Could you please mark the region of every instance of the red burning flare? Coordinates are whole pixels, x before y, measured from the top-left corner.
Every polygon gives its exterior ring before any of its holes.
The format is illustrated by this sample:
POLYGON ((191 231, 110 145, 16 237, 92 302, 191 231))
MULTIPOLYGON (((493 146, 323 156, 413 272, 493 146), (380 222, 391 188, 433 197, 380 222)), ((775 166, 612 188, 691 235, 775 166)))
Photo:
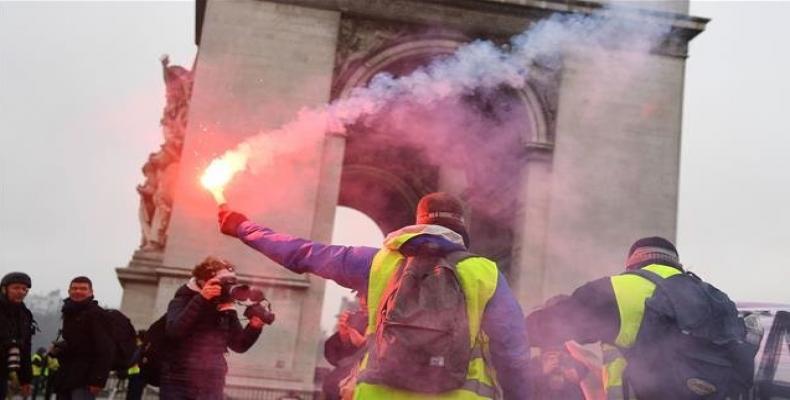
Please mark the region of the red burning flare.
POLYGON ((231 181, 235 174, 245 168, 247 159, 246 155, 236 152, 228 152, 222 156, 213 160, 204 172, 200 179, 202 186, 210 191, 215 200, 218 205, 222 205, 226 203, 224 192, 225 186, 231 181))

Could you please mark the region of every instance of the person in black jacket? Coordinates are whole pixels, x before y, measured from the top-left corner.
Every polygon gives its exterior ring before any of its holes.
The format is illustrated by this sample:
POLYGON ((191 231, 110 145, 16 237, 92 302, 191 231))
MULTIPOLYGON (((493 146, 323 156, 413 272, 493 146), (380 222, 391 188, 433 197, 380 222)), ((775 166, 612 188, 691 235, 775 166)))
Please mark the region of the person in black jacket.
POLYGON ((208 257, 193 269, 190 281, 179 288, 168 306, 166 329, 166 334, 170 345, 169 354, 163 359, 160 392, 161 398, 171 400, 207 400, 222 399, 227 369, 225 354, 229 348, 235 352, 242 353, 246 351, 255 343, 261 332, 264 322, 259 318, 253 316, 246 327, 242 327, 231 300, 221 298, 220 279, 224 277, 235 277, 233 266, 226 261, 213 257, 208 257))
POLYGON ((71 400, 94 399, 104 387, 111 369, 115 348, 103 310, 94 299, 91 280, 83 275, 71 280, 68 291, 69 297, 65 300, 62 309, 63 320, 61 333, 63 341, 56 344, 52 353, 58 358, 60 365, 54 382, 58 400, 71 400))
MULTIPOLYGON (((575 289, 572 294, 531 313, 526 317, 530 342, 539 347, 561 346, 564 342, 572 340, 582 344, 601 342, 603 346, 603 358, 606 377, 604 384, 608 399, 624 398, 623 373, 627 361, 618 349, 628 349, 633 345, 641 324, 645 301, 653 293, 654 285, 641 277, 619 274, 593 280, 575 289)), ((626 260, 626 271, 645 269, 665 277, 684 272, 677 250, 672 242, 662 237, 648 237, 637 240, 631 247, 626 260)))
POLYGON ((26 274, 19 272, 12 272, 5 275, 0 282, 0 399, 6 398, 8 380, 10 372, 16 372, 21 386, 22 396, 27 397, 31 392, 32 370, 31 357, 31 338, 34 333, 34 326, 32 314, 26 307, 23 302, 32 284, 30 277, 26 274))

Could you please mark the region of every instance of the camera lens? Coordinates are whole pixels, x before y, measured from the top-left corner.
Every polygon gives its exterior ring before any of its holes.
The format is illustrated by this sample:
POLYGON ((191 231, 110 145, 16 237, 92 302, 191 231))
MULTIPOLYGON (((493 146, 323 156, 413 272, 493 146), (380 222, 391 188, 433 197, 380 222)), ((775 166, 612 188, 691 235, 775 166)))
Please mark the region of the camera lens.
POLYGON ((265 297, 263 293, 260 289, 255 288, 251 288, 249 291, 249 297, 250 301, 257 303, 260 302, 265 299, 265 297))
POLYGON ((246 301, 249 297, 250 288, 246 285, 238 285, 231 288, 230 293, 231 298, 238 301, 246 301))

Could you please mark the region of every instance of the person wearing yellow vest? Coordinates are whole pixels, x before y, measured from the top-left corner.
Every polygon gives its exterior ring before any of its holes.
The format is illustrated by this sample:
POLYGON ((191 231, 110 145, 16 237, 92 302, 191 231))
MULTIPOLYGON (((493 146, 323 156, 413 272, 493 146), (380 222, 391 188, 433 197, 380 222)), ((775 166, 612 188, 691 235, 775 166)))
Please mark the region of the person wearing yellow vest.
MULTIPOLYGON (((251 222, 242 214, 221 207, 219 215, 220 229, 224 234, 239 238, 246 244, 286 268, 297 273, 311 273, 336 282, 341 286, 366 294, 369 313, 367 336, 375 335, 382 296, 406 258, 403 253, 417 254, 426 248, 444 254, 467 250, 469 239, 465 225, 463 205, 459 199, 449 194, 439 192, 426 195, 418 203, 415 225, 410 225, 389 234, 382 249, 366 247, 327 245, 275 232, 268 228, 251 222)), ((353 398, 360 400, 386 399, 405 400, 440 399, 529 399, 528 373, 527 366, 529 354, 522 311, 494 262, 483 257, 474 256, 463 259, 456 264, 457 277, 465 298, 470 342, 474 348, 467 370, 466 381, 460 388, 440 393, 425 393, 400 389, 373 382, 366 378, 366 356, 361 363, 353 398)))
POLYGON ((50 400, 54 391, 54 387, 56 375, 59 368, 59 363, 56 357, 47 354, 47 368, 48 376, 46 377, 46 381, 44 393, 45 400, 50 400))
POLYGON ((128 380, 126 396, 126 400, 138 400, 142 399, 143 392, 145 387, 145 383, 141 374, 141 369, 139 363, 141 357, 142 348, 147 332, 146 330, 138 330, 136 338, 136 344, 137 348, 133 357, 135 362, 127 371, 128 380))
POLYGON ((31 357, 32 372, 33 382, 32 397, 34 400, 42 389, 45 389, 47 379, 50 372, 48 368, 48 359, 47 350, 41 346, 31 357))
MULTIPOLYGON (((550 306, 534 311, 527 316, 527 331, 532 345, 540 347, 556 345, 571 340, 581 343, 601 342, 604 362, 604 385, 608 399, 622 399, 632 395, 623 384, 623 375, 627 362, 620 350, 630 348, 635 342, 642 320, 645 302, 653 293, 656 285, 639 276, 626 274, 606 277, 589 282, 576 289, 571 296, 550 306)), ((676 248, 669 240, 661 237, 648 237, 637 240, 631 247, 626 261, 626 270, 644 269, 666 278, 683 272, 676 248)))

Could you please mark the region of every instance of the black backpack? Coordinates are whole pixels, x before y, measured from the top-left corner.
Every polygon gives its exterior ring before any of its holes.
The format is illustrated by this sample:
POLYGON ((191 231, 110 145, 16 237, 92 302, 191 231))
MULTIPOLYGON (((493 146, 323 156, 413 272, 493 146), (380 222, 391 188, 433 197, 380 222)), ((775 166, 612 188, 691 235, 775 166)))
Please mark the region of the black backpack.
POLYGON ((624 378, 639 400, 664 399, 721 399, 746 393, 753 384, 754 360, 759 346, 746 342, 746 327, 735 305, 727 295, 689 271, 663 279, 658 275, 647 270, 640 269, 625 273, 637 275, 654 283, 656 288, 652 296, 645 301, 644 316, 634 346, 625 351, 627 362, 624 378))
POLYGON ((136 338, 136 332, 130 320, 121 311, 113 309, 103 309, 103 316, 108 327, 111 338, 115 346, 115 352, 112 365, 112 370, 116 371, 124 376, 129 368, 135 363, 134 357, 137 349, 136 338))
POLYGON ((360 375, 360 381, 388 386, 414 392, 427 393, 440 393, 460 388, 465 383, 469 361, 472 355, 465 297, 456 273, 456 266, 460 261, 474 255, 464 252, 454 252, 445 256, 431 255, 413 255, 406 258, 387 287, 379 305, 379 319, 375 338, 369 339, 367 365, 360 375))
POLYGON ((141 377, 145 383, 156 387, 160 386, 160 382, 162 370, 162 364, 165 357, 167 348, 166 327, 167 315, 165 314, 153 323, 147 331, 147 337, 145 341, 142 345, 141 355, 139 363, 141 377))

